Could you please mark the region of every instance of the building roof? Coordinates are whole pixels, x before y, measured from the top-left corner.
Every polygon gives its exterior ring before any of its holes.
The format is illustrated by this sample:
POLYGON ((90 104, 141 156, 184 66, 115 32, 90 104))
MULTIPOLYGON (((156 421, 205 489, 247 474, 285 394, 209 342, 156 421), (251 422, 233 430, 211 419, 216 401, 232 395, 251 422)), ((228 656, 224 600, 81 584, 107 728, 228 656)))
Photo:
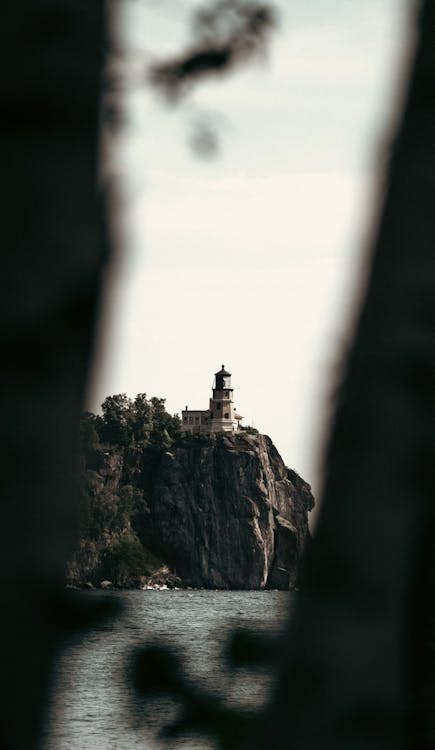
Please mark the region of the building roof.
POLYGON ((200 414, 198 413, 205 414, 210 414, 210 409, 201 410, 197 409, 189 409, 185 408, 187 409, 182 410, 182 414, 200 414))
POLYGON ((232 374, 225 370, 225 367, 222 363, 222 367, 221 370, 215 373, 215 376, 219 375, 230 376, 232 374))

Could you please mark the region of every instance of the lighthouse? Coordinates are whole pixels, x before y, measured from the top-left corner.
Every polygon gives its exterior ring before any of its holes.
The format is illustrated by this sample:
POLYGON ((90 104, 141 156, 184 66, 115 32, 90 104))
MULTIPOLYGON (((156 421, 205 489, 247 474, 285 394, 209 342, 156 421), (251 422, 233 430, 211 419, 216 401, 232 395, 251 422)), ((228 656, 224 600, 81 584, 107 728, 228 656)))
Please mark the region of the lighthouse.
POLYGON ((212 394, 209 407, 211 419, 211 431, 234 431, 237 426, 237 422, 235 418, 235 414, 233 398, 233 389, 231 385, 231 374, 226 370, 223 364, 220 370, 215 373, 212 394))
POLYGON ((214 374, 214 381, 208 410, 192 410, 187 407, 182 411, 182 431, 199 432, 233 432, 238 430, 242 417, 235 412, 233 397, 233 389, 231 383, 231 374, 226 370, 223 364, 221 369, 214 374))

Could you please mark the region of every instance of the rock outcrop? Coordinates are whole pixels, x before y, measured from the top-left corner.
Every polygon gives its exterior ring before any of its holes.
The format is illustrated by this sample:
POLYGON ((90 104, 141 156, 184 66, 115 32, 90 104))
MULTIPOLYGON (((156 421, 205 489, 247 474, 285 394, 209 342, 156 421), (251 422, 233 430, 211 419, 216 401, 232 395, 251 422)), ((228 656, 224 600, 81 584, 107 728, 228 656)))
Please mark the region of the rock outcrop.
POLYGON ((87 441, 84 441, 80 485, 80 536, 67 568, 67 584, 78 586, 88 582, 97 587, 105 579, 120 587, 157 586, 173 587, 184 586, 229 589, 293 588, 297 583, 302 552, 308 536, 308 513, 315 504, 309 486, 293 471, 287 468, 269 437, 252 432, 170 435, 165 433, 159 442, 137 445, 130 440, 102 441, 88 425, 87 441))
POLYGON ((153 473, 152 484, 145 488, 147 510, 137 531, 144 544, 173 567, 186 586, 228 589, 292 588, 296 585, 302 552, 308 535, 308 512, 315 504, 309 485, 285 465, 270 438, 265 435, 243 433, 187 436, 177 441, 160 457, 153 473))

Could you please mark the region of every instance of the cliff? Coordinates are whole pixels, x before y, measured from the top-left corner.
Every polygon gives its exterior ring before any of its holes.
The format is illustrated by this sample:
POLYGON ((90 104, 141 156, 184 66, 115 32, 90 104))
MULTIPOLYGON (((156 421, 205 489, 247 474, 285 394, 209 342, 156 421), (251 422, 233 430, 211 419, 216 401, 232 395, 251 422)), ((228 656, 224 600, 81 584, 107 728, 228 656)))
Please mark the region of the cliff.
POLYGON ((150 583, 226 589, 292 588, 297 582, 302 551, 308 535, 308 512, 315 505, 309 486, 293 471, 286 467, 269 437, 252 432, 201 434, 180 433, 178 417, 167 414, 162 399, 149 399, 140 393, 133 402, 123 394, 105 399, 102 416, 85 413, 81 425, 80 532, 75 553, 68 566, 67 580, 72 585, 99 584, 106 579, 119 586, 138 586, 150 583))
POLYGON ((296 585, 303 548, 308 535, 308 512, 315 505, 309 487, 293 470, 287 469, 269 436, 242 433, 184 437, 163 453, 156 469, 148 504, 148 513, 140 534, 146 545, 171 564, 186 585, 209 588, 254 589, 268 587, 286 589, 296 585))

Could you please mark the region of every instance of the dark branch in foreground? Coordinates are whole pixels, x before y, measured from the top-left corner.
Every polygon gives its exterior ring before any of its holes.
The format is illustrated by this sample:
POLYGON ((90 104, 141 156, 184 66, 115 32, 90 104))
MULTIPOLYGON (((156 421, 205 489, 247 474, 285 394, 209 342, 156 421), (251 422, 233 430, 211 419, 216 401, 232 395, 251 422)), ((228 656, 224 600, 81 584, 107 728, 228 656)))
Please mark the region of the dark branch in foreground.
POLYGON ((149 76, 150 82, 170 99, 176 100, 184 95, 197 83, 206 77, 231 72, 234 66, 247 62, 254 56, 264 51, 269 35, 277 23, 276 14, 269 4, 248 0, 240 0, 234 3, 227 0, 217 0, 212 7, 199 10, 194 17, 193 27, 195 42, 191 47, 170 61, 156 64, 151 69, 149 76))

